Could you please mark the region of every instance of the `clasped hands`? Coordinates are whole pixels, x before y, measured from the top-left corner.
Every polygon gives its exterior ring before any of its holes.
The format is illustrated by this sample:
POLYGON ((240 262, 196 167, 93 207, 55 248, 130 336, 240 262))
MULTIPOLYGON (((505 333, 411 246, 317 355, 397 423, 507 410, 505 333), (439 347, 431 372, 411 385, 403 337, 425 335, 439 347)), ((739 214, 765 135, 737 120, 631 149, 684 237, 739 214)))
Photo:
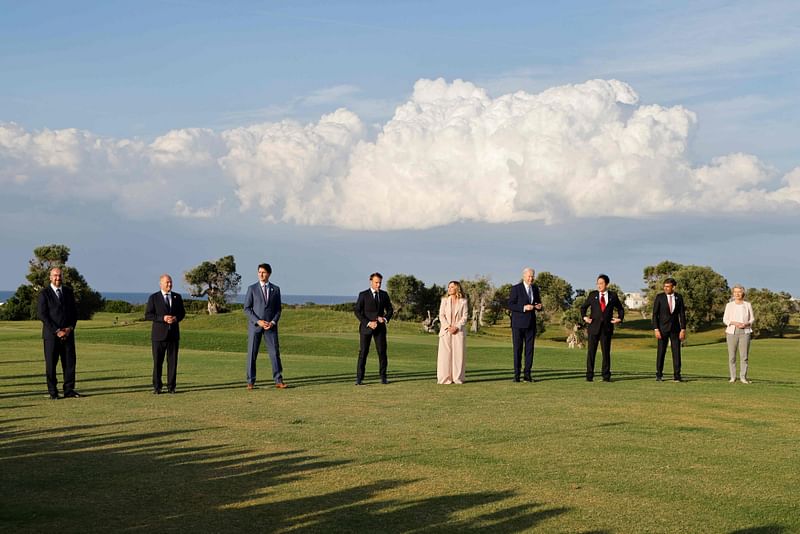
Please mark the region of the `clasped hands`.
POLYGON ((272 322, 268 322, 264 320, 260 320, 256 323, 260 326, 265 330, 269 330, 273 327, 273 323, 272 322))
POLYGON ((378 317, 376 320, 368 322, 367 325, 369 328, 373 329, 373 330, 377 328, 379 324, 381 324, 386 323, 386 319, 383 317, 378 317))
POLYGON ((540 302, 536 304, 527 304, 523 306, 523 310, 524 312, 528 312, 534 310, 541 311, 543 306, 540 302))
POLYGON ((69 336, 73 328, 67 327, 66 328, 60 329, 56 331, 57 338, 58 337, 62 339, 62 340, 69 336))
POLYGON ((165 323, 170 324, 177 322, 176 316, 169 315, 165 315, 163 319, 165 323))

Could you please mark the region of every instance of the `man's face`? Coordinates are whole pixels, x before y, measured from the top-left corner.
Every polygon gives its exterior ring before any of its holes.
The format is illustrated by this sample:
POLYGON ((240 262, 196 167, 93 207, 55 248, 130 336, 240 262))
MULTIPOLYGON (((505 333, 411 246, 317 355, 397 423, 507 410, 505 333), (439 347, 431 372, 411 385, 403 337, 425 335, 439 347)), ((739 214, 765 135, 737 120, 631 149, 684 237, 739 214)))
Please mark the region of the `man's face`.
POLYGON ((258 276, 259 280, 263 283, 267 283, 270 277, 270 274, 267 270, 262 267, 258 269, 258 276))
POLYGON ((674 290, 674 288, 673 284, 669 283, 665 283, 663 286, 664 293, 668 295, 669 295, 673 294, 674 290))
POLYGON ((59 269, 54 269, 50 271, 49 278, 52 285, 56 287, 61 287, 62 281, 62 271, 59 269))
POLYGON ((377 291, 381 289, 382 279, 376 276, 371 278, 370 282, 371 284, 371 288, 373 291, 377 291))
POLYGON ((598 278, 596 288, 597 286, 598 291, 602 292, 606 292, 607 284, 603 278, 598 278))
POLYGON ((164 276, 160 278, 160 288, 163 293, 167 293, 170 292, 173 284, 171 277, 167 276, 164 276))
POLYGON ((535 273, 531 270, 525 270, 523 274, 523 280, 526 285, 531 285, 533 282, 535 277, 535 273))

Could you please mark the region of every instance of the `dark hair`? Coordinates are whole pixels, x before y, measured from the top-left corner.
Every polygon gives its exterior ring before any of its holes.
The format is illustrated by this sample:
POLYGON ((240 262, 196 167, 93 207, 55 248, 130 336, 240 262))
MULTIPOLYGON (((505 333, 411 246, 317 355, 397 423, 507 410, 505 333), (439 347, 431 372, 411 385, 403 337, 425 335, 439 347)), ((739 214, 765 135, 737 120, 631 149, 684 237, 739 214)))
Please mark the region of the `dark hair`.
POLYGON ((383 278, 382 274, 378 272, 375 272, 371 274, 369 278, 371 280, 376 277, 382 280, 383 278))
POLYGON ((609 277, 605 274, 599 274, 597 277, 597 279, 603 279, 607 286, 610 282, 610 281, 609 277))
POLYGON ((671 284, 672 286, 676 286, 677 284, 677 283, 674 278, 669 277, 664 280, 664 284, 671 284))
POLYGON ((262 268, 268 272, 270 274, 272 273, 272 269, 269 263, 262 263, 258 265, 258 269, 262 269, 262 268))

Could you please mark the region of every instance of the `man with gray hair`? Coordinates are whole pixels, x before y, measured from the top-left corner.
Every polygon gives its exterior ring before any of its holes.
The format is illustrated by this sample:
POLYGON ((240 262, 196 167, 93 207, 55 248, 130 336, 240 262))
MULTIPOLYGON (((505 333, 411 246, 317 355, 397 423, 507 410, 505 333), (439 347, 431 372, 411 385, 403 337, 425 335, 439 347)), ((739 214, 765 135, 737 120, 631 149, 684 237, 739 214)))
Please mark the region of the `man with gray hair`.
POLYGON ((508 304, 508 308, 511 312, 511 323, 514 363, 514 382, 520 382, 523 346, 525 354, 525 363, 522 377, 525 382, 533 382, 532 373, 534 346, 537 328, 536 323, 536 311, 543 310, 538 286, 534 284, 535 272, 532 268, 526 267, 522 272, 522 281, 511 288, 508 304))
POLYGON ((179 324, 185 316, 185 311, 181 295, 172 291, 173 282, 171 276, 167 274, 162 274, 159 283, 161 289, 149 296, 145 311, 145 319, 152 322, 151 337, 153 361, 153 373, 152 377, 153 393, 157 395, 161 393, 163 385, 162 378, 163 364, 166 354, 168 375, 167 382, 167 391, 171 394, 176 394, 176 386, 177 364, 180 334, 179 324))
POLYGON ((42 333, 48 392, 49 399, 54 400, 58 399, 57 379, 56 368, 60 358, 64 380, 63 389, 65 398, 76 398, 82 396, 74 389, 75 383, 76 356, 74 330, 77 322, 77 309, 74 295, 71 289, 62 285, 62 269, 58 267, 52 267, 49 273, 50 284, 42 289, 39 295, 37 305, 38 318, 43 322, 42 333))

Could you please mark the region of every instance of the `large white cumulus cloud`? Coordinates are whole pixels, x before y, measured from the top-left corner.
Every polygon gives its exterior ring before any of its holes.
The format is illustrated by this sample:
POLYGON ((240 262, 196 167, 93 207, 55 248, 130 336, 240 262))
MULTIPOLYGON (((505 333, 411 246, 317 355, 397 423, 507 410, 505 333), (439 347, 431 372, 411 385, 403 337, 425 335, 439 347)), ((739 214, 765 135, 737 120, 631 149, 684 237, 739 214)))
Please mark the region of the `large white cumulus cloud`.
POLYGON ((641 217, 669 212, 703 213, 765 210, 800 211, 800 167, 781 178, 766 164, 747 154, 725 154, 704 165, 691 163, 689 143, 698 118, 681 106, 638 105, 638 96, 628 84, 614 80, 592 80, 581 84, 555 87, 538 94, 519 92, 494 98, 472 83, 457 80, 449 84, 442 79, 417 81, 412 95, 373 136, 355 113, 341 109, 307 125, 287 120, 216 132, 209 129, 176 129, 148 143, 137 140, 111 140, 78 130, 28 132, 16 124, 0 123, 0 184, 6 187, 110 201, 123 212, 136 217, 166 210, 178 217, 212 217, 236 203, 222 201, 235 195, 241 210, 256 210, 268 220, 359 229, 395 229, 426 228, 461 221, 501 222, 531 220, 554 222, 571 217, 591 218, 601 216, 641 217))

